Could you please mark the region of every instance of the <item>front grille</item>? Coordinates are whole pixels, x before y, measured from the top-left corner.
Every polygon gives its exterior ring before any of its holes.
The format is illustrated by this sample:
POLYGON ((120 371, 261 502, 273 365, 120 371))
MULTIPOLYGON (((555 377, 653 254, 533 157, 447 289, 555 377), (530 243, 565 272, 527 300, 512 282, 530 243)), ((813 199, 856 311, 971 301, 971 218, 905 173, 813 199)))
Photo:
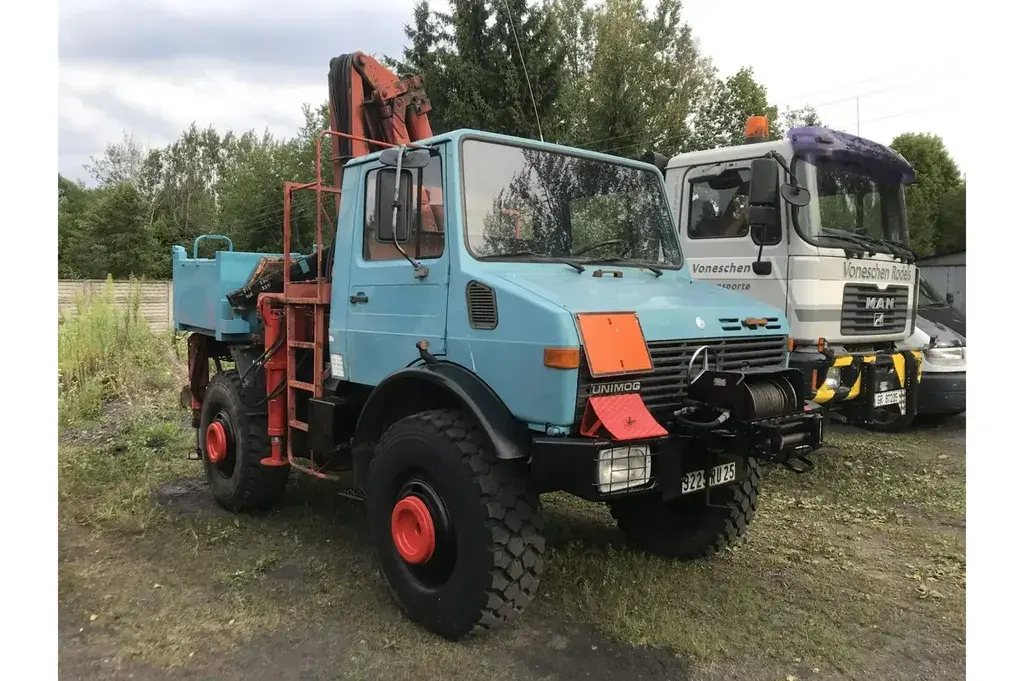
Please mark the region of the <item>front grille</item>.
MULTIPOLYGON (((758 338, 729 338, 725 339, 652 341, 647 343, 654 367, 654 372, 633 376, 623 376, 596 380, 590 375, 588 366, 581 366, 577 405, 577 417, 581 416, 593 384, 640 381, 641 386, 640 392, 645 405, 656 417, 681 407, 686 388, 688 363, 697 349, 704 345, 708 346, 708 368, 718 370, 741 370, 747 368, 780 367, 785 364, 788 343, 786 336, 767 336, 758 338)), ((695 366, 703 366, 703 360, 699 358, 695 366)))
POLYGON ((903 331, 907 321, 909 302, 909 288, 905 286, 893 286, 883 289, 871 284, 847 284, 844 289, 841 318, 841 334, 846 335, 871 335, 895 333, 903 331))

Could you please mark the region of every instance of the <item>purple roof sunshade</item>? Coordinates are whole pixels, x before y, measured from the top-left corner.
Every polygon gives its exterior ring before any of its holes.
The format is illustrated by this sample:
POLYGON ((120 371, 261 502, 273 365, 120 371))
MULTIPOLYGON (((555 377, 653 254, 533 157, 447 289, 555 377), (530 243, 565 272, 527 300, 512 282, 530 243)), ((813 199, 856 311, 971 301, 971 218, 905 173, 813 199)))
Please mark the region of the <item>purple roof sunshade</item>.
POLYGON ((873 174, 888 179, 896 179, 905 184, 913 183, 917 176, 914 168, 896 151, 888 147, 852 134, 841 132, 818 126, 809 126, 790 129, 787 136, 797 157, 810 162, 817 160, 830 160, 845 164, 850 164, 860 167, 873 174))

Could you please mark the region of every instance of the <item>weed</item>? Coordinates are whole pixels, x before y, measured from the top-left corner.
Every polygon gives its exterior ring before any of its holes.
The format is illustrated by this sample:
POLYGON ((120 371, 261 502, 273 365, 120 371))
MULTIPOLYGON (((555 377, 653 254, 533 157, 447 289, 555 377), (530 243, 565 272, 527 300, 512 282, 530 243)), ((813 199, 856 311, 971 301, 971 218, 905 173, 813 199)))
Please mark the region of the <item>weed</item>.
POLYGON ((58 332, 58 413, 62 425, 97 417, 105 399, 113 397, 130 398, 149 390, 167 387, 171 375, 170 346, 165 338, 151 330, 141 311, 141 290, 136 280, 129 283, 127 298, 121 306, 117 304, 113 281, 109 277, 101 292, 88 297, 82 296, 76 301, 75 315, 61 317, 58 332))

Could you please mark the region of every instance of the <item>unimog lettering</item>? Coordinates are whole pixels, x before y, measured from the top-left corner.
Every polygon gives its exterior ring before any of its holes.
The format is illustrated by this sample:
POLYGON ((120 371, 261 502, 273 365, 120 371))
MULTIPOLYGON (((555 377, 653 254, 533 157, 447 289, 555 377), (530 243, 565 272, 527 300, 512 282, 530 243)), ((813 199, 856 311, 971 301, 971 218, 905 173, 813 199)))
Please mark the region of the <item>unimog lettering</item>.
POLYGON ((602 395, 615 394, 629 392, 638 392, 642 384, 638 381, 625 382, 602 384, 596 384, 591 386, 590 395, 602 395))

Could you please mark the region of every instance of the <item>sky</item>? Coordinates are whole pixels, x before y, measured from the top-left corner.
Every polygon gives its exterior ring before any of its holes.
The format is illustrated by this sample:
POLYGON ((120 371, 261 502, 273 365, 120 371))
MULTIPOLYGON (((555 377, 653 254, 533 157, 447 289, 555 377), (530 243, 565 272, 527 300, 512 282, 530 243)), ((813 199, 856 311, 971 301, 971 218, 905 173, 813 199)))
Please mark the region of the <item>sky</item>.
MULTIPOLYGON (((307 0, 286 11, 280 0, 59 0, 59 171, 68 177, 89 180, 84 165, 127 132, 147 146, 171 143, 190 123, 238 131, 267 129, 280 136, 291 136, 302 123, 301 104, 325 101, 328 60, 335 55, 358 50, 378 55, 399 55, 405 40, 403 26, 410 21, 415 0, 307 0)), ((957 28, 957 13, 931 11, 934 5, 915 0, 859 0, 855 9, 841 9, 847 3, 795 0, 770 4, 743 0, 683 0, 683 13, 702 49, 724 76, 749 65, 779 109, 814 104, 826 125, 886 143, 902 132, 934 132, 942 137, 964 173, 968 170, 965 89, 966 71, 949 48, 957 28)), ((430 0, 433 7, 445 8, 446 0, 430 0)))

